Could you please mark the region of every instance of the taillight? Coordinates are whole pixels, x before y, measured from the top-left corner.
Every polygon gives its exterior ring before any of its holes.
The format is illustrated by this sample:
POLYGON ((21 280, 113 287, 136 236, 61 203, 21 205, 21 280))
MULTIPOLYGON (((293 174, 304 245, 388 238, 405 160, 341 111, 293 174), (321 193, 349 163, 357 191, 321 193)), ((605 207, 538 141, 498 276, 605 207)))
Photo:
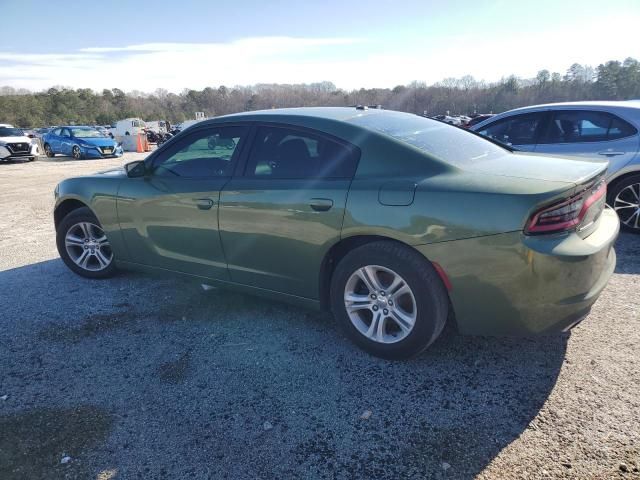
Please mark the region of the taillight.
POLYGON ((575 196, 556 204, 542 209, 533 214, 525 229, 525 234, 534 234, 555 233, 567 231, 574 229, 581 225, 586 226, 596 221, 604 208, 606 199, 606 182, 603 180, 593 187, 575 196))

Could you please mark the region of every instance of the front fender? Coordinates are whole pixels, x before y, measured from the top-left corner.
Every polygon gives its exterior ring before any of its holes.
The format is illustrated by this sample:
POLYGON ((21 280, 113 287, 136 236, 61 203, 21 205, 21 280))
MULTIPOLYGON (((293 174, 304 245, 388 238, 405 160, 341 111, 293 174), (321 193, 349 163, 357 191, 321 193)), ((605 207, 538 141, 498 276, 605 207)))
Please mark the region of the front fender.
POLYGON ((56 198, 54 210, 58 210, 68 201, 80 202, 88 207, 96 216, 109 240, 114 253, 119 260, 127 260, 127 252, 119 226, 117 212, 117 195, 122 178, 117 176, 96 175, 91 177, 71 178, 60 182, 56 188, 56 198))

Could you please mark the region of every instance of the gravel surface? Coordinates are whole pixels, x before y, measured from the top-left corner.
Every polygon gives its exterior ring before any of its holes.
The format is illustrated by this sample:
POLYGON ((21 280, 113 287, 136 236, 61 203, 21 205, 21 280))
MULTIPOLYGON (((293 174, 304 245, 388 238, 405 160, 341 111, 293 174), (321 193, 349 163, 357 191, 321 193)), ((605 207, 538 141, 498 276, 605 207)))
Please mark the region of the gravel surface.
POLYGON ((386 478, 581 479, 640 478, 640 314, 640 237, 622 234, 617 245, 619 263, 615 275, 588 318, 569 335, 527 339, 464 337, 448 331, 421 357, 407 362, 390 362, 370 357, 349 344, 327 315, 220 290, 204 291, 196 284, 127 273, 107 281, 87 281, 68 271, 56 254, 51 212, 54 186, 61 178, 102 170, 142 156, 128 153, 126 159, 75 161, 63 158, 0 166, 0 382, 0 478, 95 478, 99 479, 160 478, 322 478, 355 479, 386 478))

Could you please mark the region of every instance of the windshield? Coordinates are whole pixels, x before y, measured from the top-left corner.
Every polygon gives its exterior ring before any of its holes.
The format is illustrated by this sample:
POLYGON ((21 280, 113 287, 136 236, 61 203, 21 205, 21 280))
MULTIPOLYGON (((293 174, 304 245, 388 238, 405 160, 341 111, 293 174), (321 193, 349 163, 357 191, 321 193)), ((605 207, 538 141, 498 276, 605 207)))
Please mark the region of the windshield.
POLYGON ((89 138, 101 137, 105 136, 97 130, 92 128, 72 128, 71 131, 73 136, 77 138, 89 138))
POLYGON ((8 137, 25 136, 24 132, 21 129, 9 127, 0 127, 0 137, 8 137))
POLYGON ((399 113, 391 112, 386 112, 382 114, 365 115, 352 120, 354 124, 383 133, 419 149, 431 156, 455 166, 463 167, 472 163, 493 159, 503 156, 510 151, 479 136, 460 128, 427 118, 399 113))

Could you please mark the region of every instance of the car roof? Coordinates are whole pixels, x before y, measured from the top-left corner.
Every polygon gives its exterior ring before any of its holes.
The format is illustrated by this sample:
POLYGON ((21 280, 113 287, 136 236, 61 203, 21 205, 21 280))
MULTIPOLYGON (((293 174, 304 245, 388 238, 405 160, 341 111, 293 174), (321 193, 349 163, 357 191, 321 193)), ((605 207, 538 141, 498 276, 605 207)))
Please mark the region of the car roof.
POLYGON ((261 110, 237 113, 227 115, 208 120, 216 120, 222 118, 235 118, 237 119, 249 117, 254 117, 258 118, 266 116, 275 117, 306 117, 317 118, 347 122, 351 119, 355 118, 359 118, 366 115, 381 115, 398 112, 374 108, 340 107, 298 107, 294 108, 285 108, 261 110))
POLYGON ((568 107, 572 108, 579 107, 626 108, 631 108, 640 109, 640 100, 625 100, 621 101, 584 101, 564 102, 541 104, 517 108, 502 113, 508 113, 532 110, 559 108, 568 107))

